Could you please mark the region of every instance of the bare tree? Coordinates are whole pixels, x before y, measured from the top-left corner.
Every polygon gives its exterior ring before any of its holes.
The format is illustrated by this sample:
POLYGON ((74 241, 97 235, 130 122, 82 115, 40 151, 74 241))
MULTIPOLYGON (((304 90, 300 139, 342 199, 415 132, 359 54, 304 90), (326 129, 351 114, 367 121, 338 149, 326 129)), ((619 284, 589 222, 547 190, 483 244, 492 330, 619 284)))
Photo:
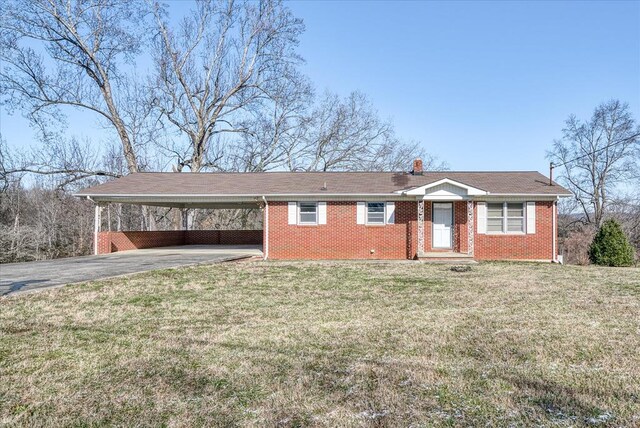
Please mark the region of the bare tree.
POLYGON ((409 160, 419 156, 424 157, 426 169, 444 169, 446 165, 439 165, 434 157, 428 155, 422 151, 418 143, 405 143, 397 137, 392 123, 381 119, 378 113, 365 95, 359 92, 354 92, 343 98, 327 92, 320 99, 317 104, 310 109, 302 126, 304 132, 300 143, 289 160, 289 169, 294 170, 321 171, 359 171, 405 170, 409 160))
MULTIPOLYGON (((283 95, 267 105, 250 127, 252 131, 243 135, 243 144, 235 145, 232 157, 233 170, 264 171, 272 169, 283 169, 295 171, 310 171, 403 170, 408 167, 408 160, 421 156, 425 161, 426 169, 446 169, 446 165, 438 163, 437 159, 423 152, 418 143, 405 143, 398 138, 391 122, 382 120, 365 95, 355 92, 344 98, 327 92, 316 102, 310 95, 310 91, 281 90, 283 95)), ((303 87, 296 84, 295 88, 303 87)))
POLYGON ((303 29, 302 21, 295 18, 279 1, 265 0, 257 2, 213 1, 197 1, 195 10, 185 18, 177 31, 173 31, 165 20, 163 9, 156 3, 154 8, 159 34, 156 46, 157 81, 159 90, 158 107, 166 119, 188 138, 187 145, 173 145, 164 148, 176 157, 175 171, 180 171, 185 167, 195 172, 207 168, 217 168, 222 153, 214 153, 210 144, 213 137, 223 133, 246 132, 242 119, 252 105, 269 96, 282 80, 286 80, 300 59, 293 50, 303 29))
POLYGON ((240 139, 228 148, 223 159, 223 165, 224 169, 236 171, 259 172, 277 169, 291 169, 292 159, 299 155, 306 142, 307 124, 309 120, 309 110, 313 102, 313 91, 310 83, 301 74, 291 74, 289 79, 280 81, 274 84, 268 98, 249 111, 244 120, 247 131, 240 134, 240 139))
POLYGON ((106 177, 115 178, 125 175, 120 172, 110 170, 102 165, 99 149, 90 141, 85 138, 82 142, 73 137, 67 140, 59 136, 40 147, 32 147, 25 151, 14 150, 11 164, 7 164, 5 171, 8 176, 18 173, 31 173, 39 175, 59 177, 56 181, 58 188, 64 188, 73 183, 84 180, 89 177, 106 177))
POLYGON ((618 185, 636 173, 634 166, 637 161, 638 146, 640 141, 640 130, 627 105, 615 99, 597 106, 590 120, 582 122, 574 116, 570 116, 563 131, 563 138, 554 142, 553 150, 548 153, 548 158, 561 169, 560 179, 574 194, 582 212, 584 222, 599 227, 607 213, 612 196, 618 185))
MULTIPOLYGON (((119 68, 123 62, 130 61, 139 52, 143 38, 143 29, 140 24, 143 20, 144 10, 140 3, 127 0, 97 0, 89 2, 77 0, 12 0, 4 3, 5 16, 2 22, 2 59, 5 65, 0 72, 0 88, 4 96, 4 101, 10 109, 20 109, 40 129, 45 140, 55 139, 50 124, 58 120, 61 114, 61 107, 71 107, 93 112, 116 132, 127 162, 128 172, 137 172, 139 168, 134 145, 122 111, 122 89, 128 85, 128 78, 119 68)), ((37 172, 55 171, 50 164, 37 172)), ((58 172, 66 172, 63 165, 58 172)))
POLYGON ((0 133, 0 197, 9 187, 11 183, 12 179, 13 159, 9 150, 6 142, 0 133))
POLYGON ((344 100, 333 94, 326 94, 311 114, 310 131, 307 138, 308 146, 303 157, 298 157, 295 161, 306 163, 305 169, 325 171, 330 170, 346 170, 362 168, 362 164, 370 163, 378 151, 392 139, 392 128, 390 123, 381 121, 367 99, 363 94, 354 92, 344 100))
MULTIPOLYGON (((150 117, 153 110, 149 91, 140 84, 137 76, 126 72, 126 65, 132 66, 144 43, 145 24, 148 8, 140 1, 118 0, 11 0, 5 3, 5 15, 1 25, 2 59, 5 65, 0 72, 0 87, 5 105, 11 110, 19 109, 40 132, 43 148, 16 155, 13 172, 23 171, 48 175, 62 175, 67 178, 63 185, 94 175, 114 177, 144 169, 148 161, 141 154, 154 136, 149 125, 158 123, 150 117), (92 112, 107 129, 113 130, 127 169, 117 172, 108 170, 96 160, 105 148, 105 144, 79 144, 78 139, 66 137, 57 131, 63 126, 64 112, 69 108, 92 112)), ((144 228, 154 229, 154 219, 144 207, 144 228)))

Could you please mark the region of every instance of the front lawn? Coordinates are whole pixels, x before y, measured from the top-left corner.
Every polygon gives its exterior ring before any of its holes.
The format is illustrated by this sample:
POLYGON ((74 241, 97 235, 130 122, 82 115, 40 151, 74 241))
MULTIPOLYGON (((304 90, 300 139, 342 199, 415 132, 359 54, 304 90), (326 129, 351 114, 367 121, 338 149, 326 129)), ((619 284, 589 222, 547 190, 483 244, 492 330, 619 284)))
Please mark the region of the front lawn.
POLYGON ((449 265, 410 263, 304 262, 241 262, 161 271, 78 285, 0 300, 0 425, 42 426, 87 425, 191 426, 195 425, 314 426, 581 426, 639 426, 640 420, 640 270, 531 264, 485 263, 473 266, 471 272, 452 272, 449 265))

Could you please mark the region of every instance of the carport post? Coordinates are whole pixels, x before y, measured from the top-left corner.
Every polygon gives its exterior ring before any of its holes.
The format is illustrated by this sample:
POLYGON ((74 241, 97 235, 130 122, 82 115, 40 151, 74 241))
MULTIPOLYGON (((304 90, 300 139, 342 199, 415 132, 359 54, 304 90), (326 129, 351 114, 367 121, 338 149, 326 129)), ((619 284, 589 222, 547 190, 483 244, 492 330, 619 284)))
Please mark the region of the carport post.
POLYGON ((182 225, 181 229, 184 231, 188 230, 188 210, 187 208, 183 208, 181 211, 181 217, 182 225))
POLYGON ((101 215, 102 207, 100 204, 96 204, 94 214, 94 255, 98 255, 99 249, 98 238, 99 240, 99 234, 101 227, 101 215))

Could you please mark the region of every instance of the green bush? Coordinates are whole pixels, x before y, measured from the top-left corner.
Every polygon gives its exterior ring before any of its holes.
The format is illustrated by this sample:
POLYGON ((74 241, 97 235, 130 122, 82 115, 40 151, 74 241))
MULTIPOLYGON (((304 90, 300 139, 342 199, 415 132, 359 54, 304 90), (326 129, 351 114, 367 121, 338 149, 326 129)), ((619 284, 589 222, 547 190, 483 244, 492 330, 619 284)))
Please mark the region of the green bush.
POLYGON ((634 251, 622 229, 620 224, 615 220, 606 220, 601 227, 595 236, 589 249, 589 258, 593 264, 605 266, 629 266, 633 264, 634 258, 634 251))

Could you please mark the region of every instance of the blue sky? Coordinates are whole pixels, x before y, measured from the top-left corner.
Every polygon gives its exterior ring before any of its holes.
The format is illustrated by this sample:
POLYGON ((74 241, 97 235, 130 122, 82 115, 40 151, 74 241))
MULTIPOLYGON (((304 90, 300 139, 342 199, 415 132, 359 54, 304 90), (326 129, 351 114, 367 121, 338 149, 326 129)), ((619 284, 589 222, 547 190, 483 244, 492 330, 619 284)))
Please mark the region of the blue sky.
MULTIPOLYGON (((307 25, 298 51, 306 60, 304 70, 319 91, 326 89, 345 95, 356 89, 367 94, 383 117, 392 119, 399 137, 420 142, 426 150, 444 160, 455 170, 537 170, 548 173, 545 152, 560 134, 564 121, 571 112, 586 119, 600 102, 615 98, 628 102, 637 118, 640 110, 640 2, 542 2, 373 2, 357 1, 347 2, 294 1, 286 3, 307 25)), ((8 117, 3 109, 0 114, 2 134, 12 146, 31 145, 31 131, 25 132, 26 122, 16 117, 8 117)), ((94 126, 90 116, 71 114, 69 133, 101 138, 103 131, 94 126)))
POLYGON ((571 112, 586 119, 600 102, 615 98, 627 101, 636 115, 640 110, 640 2, 504 2, 288 2, 295 14, 305 19, 306 31, 299 49, 307 61, 305 71, 317 86, 345 94, 356 89, 369 95, 383 117, 392 118, 401 137, 421 142, 428 151, 447 161, 452 169, 471 170, 499 169, 536 170, 549 172, 545 152, 560 134, 564 121, 571 112))

